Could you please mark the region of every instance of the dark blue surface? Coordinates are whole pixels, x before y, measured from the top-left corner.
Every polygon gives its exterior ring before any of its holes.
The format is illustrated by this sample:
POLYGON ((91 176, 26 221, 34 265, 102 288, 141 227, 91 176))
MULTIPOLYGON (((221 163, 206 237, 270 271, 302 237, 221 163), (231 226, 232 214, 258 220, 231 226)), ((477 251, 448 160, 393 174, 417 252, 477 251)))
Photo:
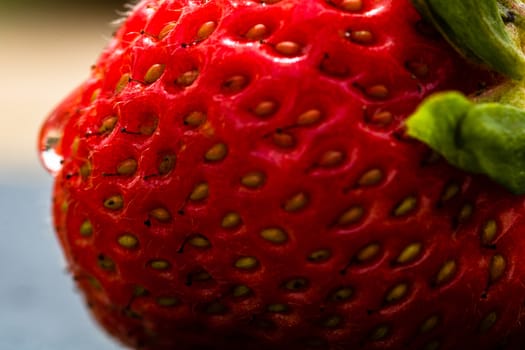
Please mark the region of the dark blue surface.
POLYGON ((0 245, 0 350, 114 350, 122 348, 106 336, 93 322, 85 309, 80 295, 76 292, 70 277, 65 271, 65 265, 52 229, 50 216, 51 180, 37 183, 9 185, 0 185, 0 235, 2 243, 0 245))

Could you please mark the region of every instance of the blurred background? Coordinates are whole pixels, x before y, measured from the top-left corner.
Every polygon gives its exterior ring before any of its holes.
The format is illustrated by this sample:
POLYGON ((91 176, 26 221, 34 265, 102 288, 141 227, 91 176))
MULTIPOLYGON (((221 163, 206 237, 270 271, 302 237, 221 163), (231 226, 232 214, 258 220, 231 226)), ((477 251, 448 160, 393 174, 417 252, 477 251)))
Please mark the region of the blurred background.
POLYGON ((45 117, 60 100, 89 74, 89 69, 115 29, 111 24, 124 10, 124 1, 96 0, 83 1, 51 0, 44 1, 18 0, 0 0, 0 250, 0 350, 115 350, 121 348, 100 331, 87 314, 80 296, 76 293, 70 277, 65 271, 65 265, 53 232, 49 215, 52 180, 42 169, 38 161, 36 143, 39 126, 45 117))

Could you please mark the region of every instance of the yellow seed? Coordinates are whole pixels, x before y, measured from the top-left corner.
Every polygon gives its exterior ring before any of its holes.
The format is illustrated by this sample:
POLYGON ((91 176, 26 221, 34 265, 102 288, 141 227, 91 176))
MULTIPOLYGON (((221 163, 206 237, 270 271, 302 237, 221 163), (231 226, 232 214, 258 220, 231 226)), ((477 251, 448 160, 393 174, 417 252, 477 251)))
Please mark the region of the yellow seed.
POLYGON ((497 316, 496 312, 491 312, 482 320, 479 327, 479 331, 482 333, 484 333, 488 331, 493 327, 497 320, 497 316))
POLYGON ((280 42, 275 45, 275 50, 281 54, 287 56, 294 56, 300 53, 301 49, 301 47, 298 43, 291 41, 282 41, 284 42, 280 42))
POLYGON ((354 12, 359 11, 362 9, 363 5, 363 1, 361 0, 343 0, 340 5, 340 8, 346 11, 354 12))
POLYGON ((296 142, 294 137, 292 134, 285 132, 280 131, 278 132, 273 133, 273 141, 275 145, 281 148, 290 148, 295 146, 296 142))
POLYGON ((93 228, 92 223, 88 220, 87 220, 83 222, 80 227, 80 234, 85 237, 91 236, 93 233, 93 228))
POLYGON ((239 286, 235 286, 232 293, 234 297, 241 297, 249 295, 252 291, 248 286, 242 285, 237 285, 239 286))
POLYGON ((253 269, 259 265, 258 260, 254 257, 240 257, 235 263, 235 267, 239 269, 248 270, 253 269))
POLYGON ((375 168, 377 169, 372 169, 364 173, 358 181, 358 185, 361 186, 370 186, 378 184, 383 178, 383 172, 379 169, 375 168))
POLYGON ((497 254, 492 257, 490 265, 490 282, 493 283, 500 279, 504 273, 506 268, 506 260, 502 255, 498 254, 497 254))
POLYGON ((104 201, 104 206, 105 208, 110 210, 115 211, 122 209, 124 205, 124 201, 122 196, 120 195, 115 195, 108 198, 104 201))
POLYGON ((184 122, 185 125, 188 125, 193 127, 197 127, 201 125, 206 121, 207 117, 205 113, 198 111, 193 111, 185 117, 184 122))
POLYGON ((258 171, 254 171, 249 173, 242 177, 241 182, 241 184, 245 186, 245 187, 254 188, 258 188, 262 186, 265 182, 266 181, 266 177, 264 173, 258 171))
POLYGON ((211 244, 208 238, 202 235, 194 235, 188 242, 189 244, 197 248, 207 248, 211 247, 211 244))
POLYGON ((378 85, 374 85, 366 88, 365 91, 366 95, 373 98, 378 99, 384 99, 388 97, 389 95, 389 90, 385 85, 379 84, 378 85))
POLYGON ((481 241, 483 245, 488 245, 492 244, 496 236, 498 228, 495 220, 491 219, 486 222, 482 230, 481 237, 481 241))
POLYGON ((415 260, 420 254, 422 250, 423 246, 421 243, 417 242, 406 246, 397 258, 396 261, 397 264, 406 264, 411 262, 415 260))
POLYGON ((361 44, 371 44, 374 40, 374 36, 370 31, 366 30, 360 30, 356 31, 352 31, 349 35, 350 35, 350 40, 356 43, 361 44))
POLYGON ((311 109, 306 111, 299 116, 297 120, 297 124, 302 126, 311 125, 316 123, 321 119, 322 115, 320 110, 316 109, 311 109))
POLYGON ((458 222, 461 223, 465 222, 467 220, 472 216, 474 209, 473 205, 471 204, 465 204, 461 209, 459 214, 458 217, 458 222))
POLYGON ((206 39, 214 32, 217 27, 217 23, 213 21, 209 21, 205 23, 198 29, 196 39, 197 41, 201 41, 206 39))
POLYGON ((98 258, 98 265, 103 269, 109 271, 114 271, 115 269, 115 264, 113 260, 108 257, 103 255, 99 255, 98 258))
POLYGON ((160 163, 158 169, 160 175, 164 175, 168 174, 174 169, 176 162, 176 155, 174 154, 167 154, 162 157, 162 158, 160 163))
POLYGON ((182 73, 176 80, 176 84, 183 87, 188 87, 192 85, 195 82, 199 75, 199 71, 195 69, 182 73))
POLYGON ((123 91, 126 86, 128 85, 131 80, 131 75, 128 73, 124 73, 126 74, 123 74, 117 83, 115 87, 115 93, 118 94, 123 91))
POLYGON ((222 85, 224 89, 231 93, 240 91, 247 85, 248 81, 248 80, 245 76, 241 75, 234 75, 227 79, 222 85))
POLYGON ((326 328, 337 328, 340 324, 342 322, 342 318, 339 316, 332 316, 327 318, 322 321, 322 326, 326 328))
POLYGON ((136 171, 138 167, 138 162, 134 159, 130 158, 130 159, 125 160, 118 164, 117 167, 117 173, 120 175, 128 176, 133 175, 136 171))
POLYGON ((318 165, 321 167, 329 168, 338 166, 345 160, 346 156, 344 152, 336 150, 329 150, 323 154, 319 160, 318 165))
POLYGON ((75 137, 71 146, 71 151, 72 155, 77 155, 80 144, 80 139, 79 137, 75 137))
POLYGON ((370 337, 371 340, 374 341, 379 341, 385 338, 388 334, 390 330, 388 326, 384 325, 377 327, 372 333, 370 337))
POLYGON ((441 201, 445 202, 453 198, 459 193, 460 189, 459 185, 455 183, 451 184, 450 184, 445 188, 441 197, 441 201))
POLYGON ((440 286, 450 281, 454 276, 456 272, 457 268, 457 264, 454 260, 450 260, 446 262, 445 262, 440 269, 435 279, 435 282, 436 286, 440 286))
POLYGON ((170 264, 168 261, 164 260, 154 260, 149 262, 150 267, 156 270, 166 270, 170 268, 170 264))
POLYGON ((414 61, 409 61, 406 63, 406 67, 409 72, 413 74, 414 77, 422 78, 427 76, 430 70, 428 64, 422 62, 414 61))
POLYGON ((286 282, 285 281, 284 287, 288 290, 293 291, 297 291, 305 288, 308 286, 308 282, 306 279, 302 278, 295 278, 297 279, 292 279, 286 282))
POLYGON ((311 262, 320 262, 328 260, 331 256, 331 251, 328 249, 321 249, 311 253, 308 257, 307 260, 311 262))
POLYGON ((223 160, 226 156, 228 152, 228 149, 225 143, 218 143, 208 150, 205 155, 205 160, 210 162, 214 162, 223 160))
POLYGON ((376 125, 381 126, 387 126, 392 123, 392 122, 394 118, 393 114, 389 111, 379 111, 375 113, 374 113, 372 117, 370 118, 370 122, 376 125))
POLYGON ((138 244, 139 243, 137 238, 133 235, 129 234, 123 234, 125 235, 121 235, 118 239, 118 244, 123 247, 128 249, 132 249, 136 247, 138 244))
POLYGON ((136 286, 134 287, 133 296, 137 297, 140 296, 145 296, 149 294, 148 290, 145 287, 141 286, 136 286))
POLYGON ((115 116, 111 116, 109 117, 108 117, 103 120, 101 125, 99 129, 99 133, 104 134, 110 133, 115 128, 117 121, 118 123, 118 118, 115 116))
POLYGON ((438 317, 440 316, 434 315, 424 321, 421 325, 419 329, 420 333, 427 333, 431 331, 436 327, 439 322, 440 318, 438 317))
POLYGON ((288 240, 288 236, 286 232, 283 230, 279 228, 269 228, 261 231, 260 234, 262 238, 268 241, 276 244, 280 244, 284 243, 288 240))
POLYGON ((92 94, 91 98, 91 102, 93 102, 98 99, 99 95, 100 97, 101 89, 99 88, 95 90, 92 94))
POLYGON ((193 201, 201 201, 205 199, 209 196, 209 187, 208 183, 199 183, 193 190, 189 198, 193 201))
POLYGON ((240 225, 242 221, 242 220, 239 214, 235 212, 230 212, 223 217, 221 224, 222 227, 225 228, 229 229, 234 228, 240 225))
POLYGON ((161 29, 161 30, 158 36, 158 40, 162 40, 175 28, 177 24, 175 22, 171 22, 167 24, 161 29))
POLYGON ((397 205, 393 211, 393 215, 397 217, 406 215, 415 209, 417 205, 417 198, 413 196, 409 196, 404 199, 397 205))
POLYGON ((92 168, 90 162, 86 162, 81 166, 79 170, 81 177, 85 179, 86 178, 90 176, 88 175, 91 175, 92 168))
POLYGON ((304 207, 308 205, 309 199, 307 195, 303 192, 301 192, 296 194, 290 198, 285 202, 283 207, 285 211, 291 212, 295 212, 300 210, 304 208, 304 207))
POLYGON ((398 301, 404 297, 407 294, 408 290, 408 285, 405 283, 401 283, 392 288, 387 294, 385 298, 386 303, 393 303, 398 301))
POLYGON ((334 292, 331 296, 330 298, 332 301, 339 302, 347 300, 353 295, 353 289, 348 287, 342 287, 334 292))
POLYGON ((337 224, 341 226, 345 226, 357 223, 364 215, 364 211, 365 212, 363 207, 358 205, 355 205, 350 208, 345 212, 338 218, 337 224))
POLYGON ((369 261, 375 258, 379 253, 381 249, 380 245, 376 243, 373 243, 366 246, 362 249, 356 254, 356 260, 361 263, 364 263, 369 261))
POLYGON ((102 291, 102 286, 100 282, 95 278, 91 276, 90 275, 87 279, 88 283, 95 289, 100 291, 101 289, 102 291))
POLYGON ((287 305, 283 304, 271 304, 267 306, 267 311, 273 313, 284 313, 288 311, 289 309, 287 305))
POLYGON ((171 307, 176 306, 179 302, 177 298, 173 297, 160 297, 156 299, 158 305, 164 307, 171 307))
POLYGON ((151 115, 148 120, 141 124, 139 130, 141 134, 147 136, 151 136, 156 130, 158 126, 158 119, 155 115, 151 115))
POLYGON ((149 68, 144 77, 144 82, 147 84, 151 84, 158 80, 162 74, 163 74, 165 69, 165 65, 163 64, 154 64, 149 68))
POLYGON ((244 36, 248 39, 251 40, 262 40, 268 33, 268 29, 266 25, 262 24, 256 24, 248 30, 244 36))
POLYGON ((67 213, 67 212, 69 208, 69 203, 68 203, 64 201, 64 202, 61 203, 61 207, 60 208, 63 213, 67 213))
POLYGON ((153 218, 160 222, 167 222, 171 220, 171 216, 170 212, 166 209, 161 207, 157 208, 156 208, 150 211, 149 215, 153 218))
POLYGON ((267 117, 272 115, 276 112, 278 108, 278 104, 274 101, 268 100, 267 101, 263 101, 258 104, 258 105, 254 107, 253 112, 256 116, 261 117, 267 117))

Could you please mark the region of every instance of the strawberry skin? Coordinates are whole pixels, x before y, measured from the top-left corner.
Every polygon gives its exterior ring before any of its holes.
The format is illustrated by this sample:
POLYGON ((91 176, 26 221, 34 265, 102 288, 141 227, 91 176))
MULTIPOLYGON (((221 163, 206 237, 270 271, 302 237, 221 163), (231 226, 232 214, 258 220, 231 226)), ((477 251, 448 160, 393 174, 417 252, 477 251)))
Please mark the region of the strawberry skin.
POLYGON ((149 349, 519 349, 525 345, 522 308, 525 298, 525 270, 520 255, 525 249, 522 197, 513 196, 482 176, 471 176, 434 157, 425 146, 403 135, 403 121, 429 93, 450 88, 470 93, 497 79, 462 60, 437 34, 424 24, 408 0, 215 1, 161 0, 138 3, 92 69, 91 76, 50 115, 41 132, 42 149, 62 157, 61 166, 55 170, 54 215, 56 230, 71 271, 94 316, 111 333, 131 347, 149 349))

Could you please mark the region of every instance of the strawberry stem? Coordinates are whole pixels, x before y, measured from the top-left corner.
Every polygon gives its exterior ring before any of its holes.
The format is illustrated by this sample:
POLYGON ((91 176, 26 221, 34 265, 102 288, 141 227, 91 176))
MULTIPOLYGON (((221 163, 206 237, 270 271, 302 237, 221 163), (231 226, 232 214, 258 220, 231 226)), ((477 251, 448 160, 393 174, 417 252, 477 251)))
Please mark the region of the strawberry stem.
POLYGON ((476 103, 457 92, 442 92, 431 96, 424 101, 410 118, 406 121, 407 131, 409 135, 423 142, 438 152, 452 165, 472 173, 485 174, 511 191, 516 194, 525 194, 525 111, 509 105, 498 103, 476 103))
POLYGON ((525 44, 525 5, 522 0, 464 0, 458 1, 428 0, 412 0, 413 4, 426 19, 431 22, 458 51, 469 58, 487 65, 494 70, 513 79, 520 80, 525 78, 525 55, 522 50, 522 44, 525 44))
POLYGON ((417 9, 433 24, 458 51, 466 56, 488 66, 508 78, 499 85, 491 88, 479 96, 468 98, 457 92, 444 92, 432 95, 423 101, 418 108, 406 121, 408 135, 423 142, 440 154, 452 165, 469 172, 484 174, 516 194, 525 194, 525 55, 522 50, 525 46, 525 0, 468 0, 454 1, 432 0, 412 0, 417 9))

